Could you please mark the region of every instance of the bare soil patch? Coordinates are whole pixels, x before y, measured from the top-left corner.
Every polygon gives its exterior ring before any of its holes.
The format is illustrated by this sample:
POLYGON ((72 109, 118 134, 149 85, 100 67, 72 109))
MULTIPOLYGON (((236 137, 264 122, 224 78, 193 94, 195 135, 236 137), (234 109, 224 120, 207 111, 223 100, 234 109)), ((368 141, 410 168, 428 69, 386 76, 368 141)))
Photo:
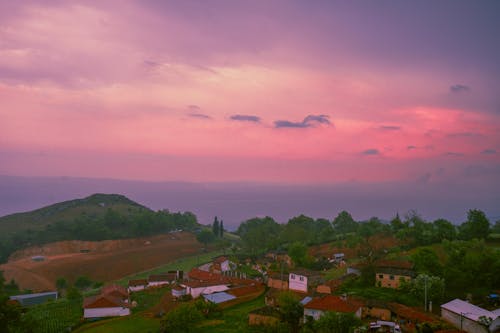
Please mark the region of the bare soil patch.
POLYGON ((97 242, 71 241, 58 242, 19 251, 13 254, 8 263, 0 265, 0 269, 8 281, 14 279, 22 289, 30 289, 34 291, 50 290, 55 288, 55 281, 62 276, 72 283, 78 276, 88 276, 92 281, 107 282, 112 281, 131 274, 153 268, 180 258, 200 253, 203 246, 198 242, 193 234, 185 232, 172 234, 167 234, 144 238, 117 240, 110 240, 97 242), (36 255, 43 255, 46 260, 38 262, 34 261, 30 258, 36 255))

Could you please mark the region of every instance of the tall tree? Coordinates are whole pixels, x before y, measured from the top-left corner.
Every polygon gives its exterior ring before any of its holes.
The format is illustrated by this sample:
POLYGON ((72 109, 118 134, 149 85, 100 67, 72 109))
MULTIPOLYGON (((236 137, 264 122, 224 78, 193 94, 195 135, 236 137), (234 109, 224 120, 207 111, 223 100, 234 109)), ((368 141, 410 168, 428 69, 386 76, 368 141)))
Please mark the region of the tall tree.
POLYGON ((206 230, 202 230, 197 236, 197 240, 201 243, 203 243, 206 248, 208 244, 208 243, 212 243, 215 239, 215 235, 211 232, 209 230, 205 229, 206 230))
POLYGON ((216 237, 219 237, 220 232, 219 227, 220 229, 219 222, 217 216, 215 216, 214 221, 212 225, 212 229, 213 233, 216 237))
POLYGON ((350 213, 344 210, 345 211, 340 212, 337 217, 333 220, 332 224, 335 231, 342 234, 347 233, 353 232, 357 230, 358 225, 354 219, 352 217, 350 213))
POLYGON ((332 312, 328 311, 321 316, 313 325, 317 333, 347 333, 351 332, 362 324, 361 320, 356 317, 353 313, 342 313, 332 312))
POLYGON ((224 235, 224 228, 223 219, 222 221, 221 219, 219 229, 221 239, 224 235))
POLYGON ((490 232, 490 226, 489 221, 486 217, 483 211, 476 209, 469 210, 467 215, 468 217, 467 221, 462 224, 459 228, 459 236, 461 239, 468 240, 476 238, 477 239, 486 239, 490 232))
POLYGON ((295 333, 299 331, 300 321, 303 316, 303 305, 300 303, 297 295, 289 291, 281 292, 278 298, 279 309, 282 321, 288 324, 289 328, 289 332, 295 333))

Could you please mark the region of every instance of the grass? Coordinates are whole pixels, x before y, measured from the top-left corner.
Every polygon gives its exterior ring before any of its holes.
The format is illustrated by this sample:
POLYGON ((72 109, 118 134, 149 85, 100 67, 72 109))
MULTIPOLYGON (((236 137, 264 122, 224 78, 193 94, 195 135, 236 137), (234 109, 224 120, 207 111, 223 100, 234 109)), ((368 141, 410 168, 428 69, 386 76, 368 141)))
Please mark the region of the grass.
POLYGON ((248 327, 248 313, 251 311, 264 306, 264 295, 263 295, 253 300, 224 310, 222 316, 219 318, 205 320, 197 329, 197 333, 208 333, 212 332, 223 333, 232 333, 259 332, 248 327))
POLYGON ((129 316, 116 318, 94 322, 86 325, 73 332, 82 333, 80 332, 91 333, 98 333, 102 332, 111 333, 133 333, 142 332, 146 333, 151 332, 158 332, 160 327, 160 319, 148 318, 137 314, 129 316))
POLYGON ((347 273, 347 267, 336 267, 338 268, 333 268, 329 270, 326 272, 324 277, 326 281, 336 279, 341 277, 347 273))
POLYGON ((131 300, 137 302, 137 306, 131 310, 133 313, 137 313, 143 311, 152 307, 157 304, 162 297, 165 293, 170 292, 170 287, 164 287, 160 288, 154 288, 132 293, 131 296, 131 300))
POLYGON ((183 258, 174 261, 143 272, 133 274, 125 277, 114 282, 123 285, 127 285, 129 280, 138 279, 142 279, 146 278, 150 275, 162 273, 172 270, 182 270, 186 272, 199 265, 210 262, 212 258, 222 254, 222 251, 214 251, 202 254, 183 258))

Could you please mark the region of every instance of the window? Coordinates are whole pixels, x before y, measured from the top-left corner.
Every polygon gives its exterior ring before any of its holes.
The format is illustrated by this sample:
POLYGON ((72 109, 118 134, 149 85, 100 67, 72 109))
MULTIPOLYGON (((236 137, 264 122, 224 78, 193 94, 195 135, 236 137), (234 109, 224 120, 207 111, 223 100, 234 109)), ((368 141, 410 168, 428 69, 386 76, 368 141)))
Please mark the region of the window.
POLYGON ((394 275, 390 275, 389 279, 390 277, 390 280, 394 280, 394 275))
POLYGON ((381 279, 383 279, 383 274, 379 274, 378 277, 381 279))
POLYGON ((295 279, 295 275, 293 274, 292 273, 290 278, 293 280, 295 279))
POLYGON ((300 281, 304 281, 304 277, 302 276, 300 276, 299 279, 300 281))

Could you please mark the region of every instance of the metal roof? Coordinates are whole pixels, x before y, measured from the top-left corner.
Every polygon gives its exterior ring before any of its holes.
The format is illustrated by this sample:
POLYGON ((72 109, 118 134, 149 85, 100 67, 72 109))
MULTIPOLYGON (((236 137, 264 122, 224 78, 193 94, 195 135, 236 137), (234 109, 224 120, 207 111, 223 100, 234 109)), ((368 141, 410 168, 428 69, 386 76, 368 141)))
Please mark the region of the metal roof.
POLYGON ((35 305, 41 304, 50 299, 54 300, 58 298, 58 294, 57 291, 53 291, 55 292, 34 293, 32 294, 16 295, 8 297, 12 300, 15 300, 19 302, 22 306, 26 306, 35 305))
POLYGON ((488 317, 494 319, 498 316, 494 313, 465 301, 459 299, 455 299, 451 301, 440 306, 449 311, 453 312, 471 320, 476 321, 482 316, 488 317))
POLYGON ((235 299, 236 297, 225 292, 217 292, 219 293, 215 293, 206 295, 204 293, 203 297, 207 300, 213 303, 218 304, 235 299))

